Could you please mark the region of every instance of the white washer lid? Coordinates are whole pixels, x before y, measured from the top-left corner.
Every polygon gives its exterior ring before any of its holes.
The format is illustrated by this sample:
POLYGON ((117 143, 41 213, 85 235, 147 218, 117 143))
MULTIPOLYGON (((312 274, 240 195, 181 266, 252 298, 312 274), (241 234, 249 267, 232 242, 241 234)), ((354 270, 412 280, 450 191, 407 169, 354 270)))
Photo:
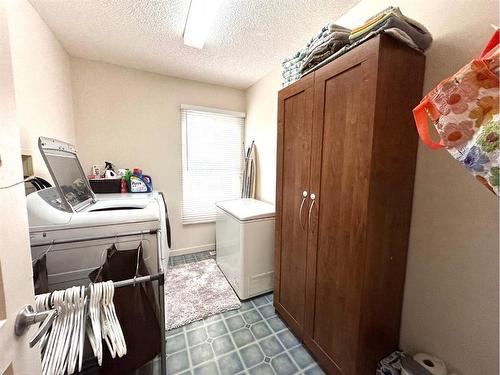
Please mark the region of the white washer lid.
POLYGON ((226 201, 216 202, 216 206, 230 214, 239 220, 244 221, 267 218, 271 218, 275 216, 275 206, 272 204, 250 198, 241 198, 243 199, 230 200, 226 201))

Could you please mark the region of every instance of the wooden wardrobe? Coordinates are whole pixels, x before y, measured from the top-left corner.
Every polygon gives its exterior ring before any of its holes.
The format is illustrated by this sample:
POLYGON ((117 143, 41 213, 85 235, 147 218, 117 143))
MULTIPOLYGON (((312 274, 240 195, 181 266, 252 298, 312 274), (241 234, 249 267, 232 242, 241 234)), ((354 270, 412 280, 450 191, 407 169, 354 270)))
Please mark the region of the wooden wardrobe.
POLYGON ((328 374, 373 375, 378 361, 398 347, 400 322, 410 222, 417 147, 417 134, 413 123, 412 108, 418 104, 422 94, 425 60, 423 55, 390 37, 380 34, 279 92, 275 265, 275 309, 311 351, 328 374))

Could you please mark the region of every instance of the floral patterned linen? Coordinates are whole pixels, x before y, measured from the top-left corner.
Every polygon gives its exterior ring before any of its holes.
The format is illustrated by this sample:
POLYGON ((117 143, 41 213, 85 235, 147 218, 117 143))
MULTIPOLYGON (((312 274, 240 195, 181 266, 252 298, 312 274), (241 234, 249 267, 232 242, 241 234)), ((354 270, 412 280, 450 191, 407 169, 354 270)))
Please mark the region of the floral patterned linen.
POLYGON ((500 123, 499 106, 499 59, 498 32, 497 30, 487 47, 479 59, 474 60, 463 68, 452 77, 445 80, 429 93, 413 111, 418 131, 422 140, 428 147, 434 149, 445 147, 452 156, 466 167, 475 178, 491 191, 499 196, 500 123), (440 143, 436 143, 431 140, 428 130, 427 116, 431 118, 441 139, 440 143))

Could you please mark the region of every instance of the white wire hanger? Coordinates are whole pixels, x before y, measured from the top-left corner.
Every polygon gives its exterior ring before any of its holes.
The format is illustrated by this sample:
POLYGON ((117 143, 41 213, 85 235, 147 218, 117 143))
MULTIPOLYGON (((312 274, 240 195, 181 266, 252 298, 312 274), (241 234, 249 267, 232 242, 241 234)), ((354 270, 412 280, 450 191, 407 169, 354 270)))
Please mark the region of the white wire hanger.
MULTIPOLYGON (((50 330, 39 340, 42 353, 42 375, 56 375, 71 374, 82 369, 85 334, 88 336, 94 355, 97 359, 98 365, 102 366, 104 345, 109 351, 112 358, 121 357, 127 354, 127 347, 122 329, 118 319, 113 301, 115 289, 113 281, 91 283, 87 288, 83 286, 77 286, 36 296, 35 305, 37 311, 56 310, 57 315, 50 330)), ((141 234, 141 242, 137 252, 136 269, 133 284, 135 286, 139 268, 143 240, 141 234)), ((101 255, 102 265, 99 270, 95 280, 99 277, 105 262, 106 248, 101 255)), ((48 248, 40 258, 51 250, 54 243, 51 243, 48 248)))
POLYGON ((111 280, 106 282, 102 283, 103 293, 101 315, 101 322, 103 327, 103 336, 113 359, 117 355, 120 357, 124 356, 127 352, 126 344, 122 330, 117 317, 113 302, 114 290, 114 284, 111 280))

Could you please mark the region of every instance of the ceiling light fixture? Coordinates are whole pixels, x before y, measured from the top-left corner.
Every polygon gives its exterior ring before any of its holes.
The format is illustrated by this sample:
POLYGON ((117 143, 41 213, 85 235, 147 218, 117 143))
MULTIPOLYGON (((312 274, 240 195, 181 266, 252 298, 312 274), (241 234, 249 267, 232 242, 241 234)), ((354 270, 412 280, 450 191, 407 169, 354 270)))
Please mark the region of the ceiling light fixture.
POLYGON ((186 22, 183 36, 185 45, 200 49, 202 49, 208 34, 209 29, 220 5, 221 0, 191 0, 188 16, 186 22))

